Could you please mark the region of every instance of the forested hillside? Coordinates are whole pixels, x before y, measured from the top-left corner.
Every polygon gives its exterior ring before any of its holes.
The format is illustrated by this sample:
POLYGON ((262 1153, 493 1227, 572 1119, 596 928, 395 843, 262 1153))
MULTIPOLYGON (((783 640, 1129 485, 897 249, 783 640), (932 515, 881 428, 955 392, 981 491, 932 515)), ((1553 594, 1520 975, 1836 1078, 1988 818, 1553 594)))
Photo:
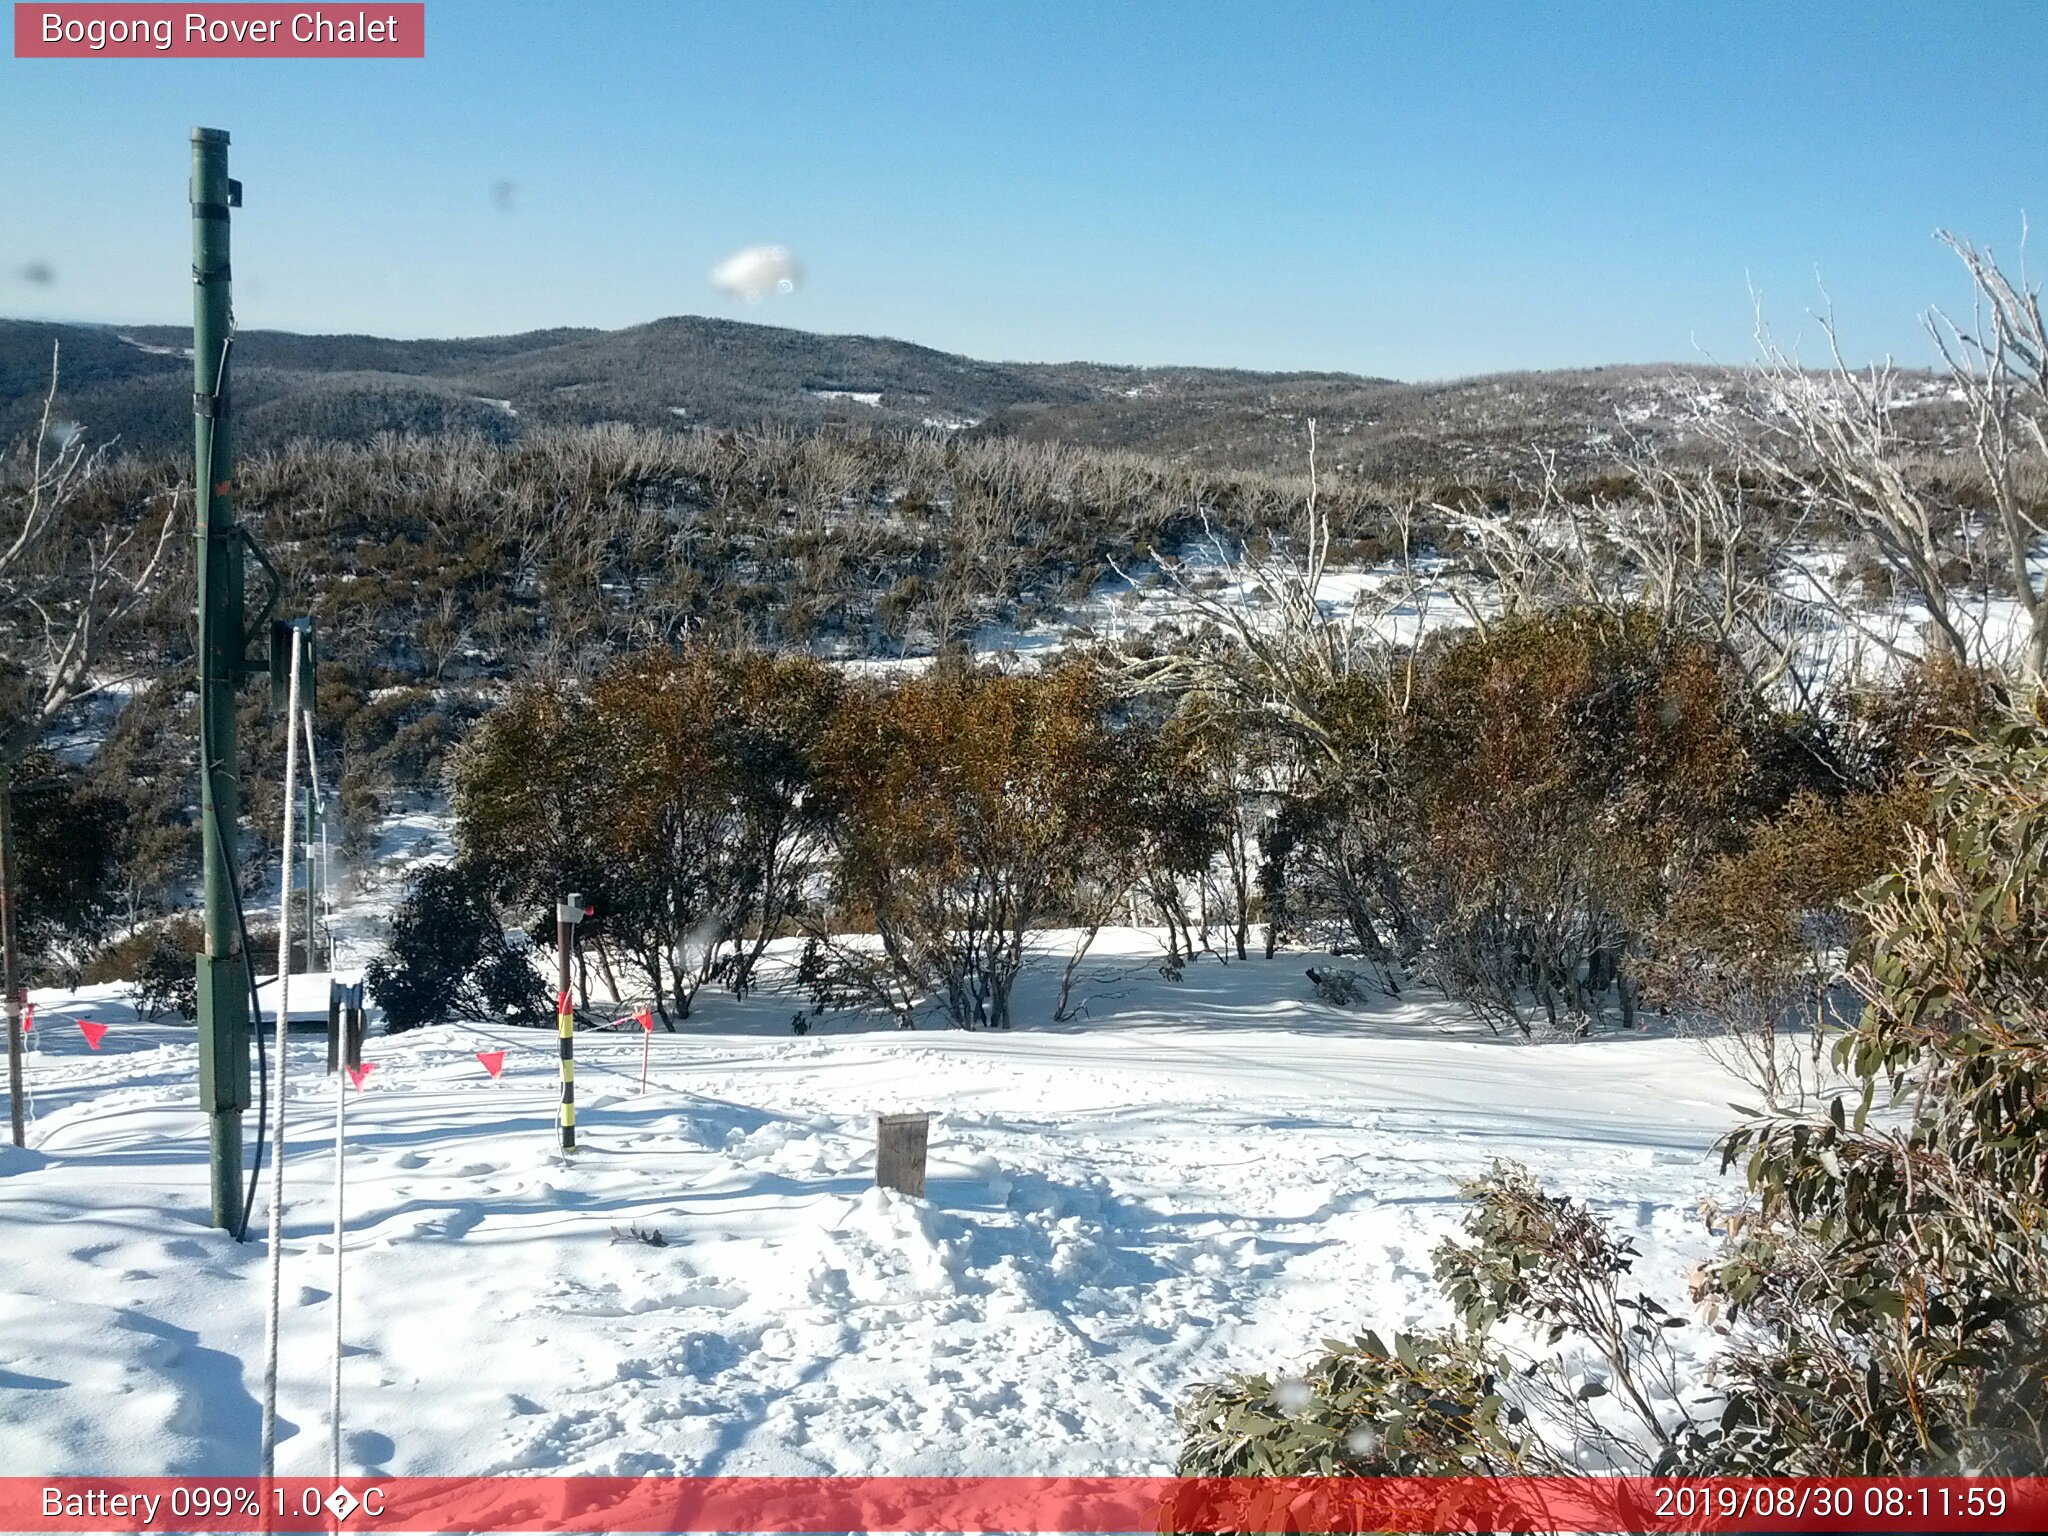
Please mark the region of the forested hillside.
MULTIPOLYGON (((1549 452, 1578 470, 1598 465, 1620 443, 1691 445, 1745 386, 1740 371, 1702 366, 1605 368, 1415 384, 1344 374, 978 361, 895 340, 809 333, 698 317, 675 317, 615 332, 564 329, 468 340, 403 340, 248 331, 236 335, 232 359, 243 443, 258 450, 301 440, 360 444, 379 433, 465 433, 509 443, 538 428, 615 423, 662 429, 844 428, 1011 438, 1133 450, 1193 469, 1298 470, 1304 422, 1317 418, 1330 448, 1324 466, 1332 476, 1498 486, 1549 452)), ((189 439, 189 330, 167 326, 117 328, 0 320, 0 429, 17 436, 47 381, 52 342, 65 348, 60 416, 140 453, 177 449, 189 439)), ((1905 378, 1900 398, 1915 405, 1915 435, 1937 442, 1957 424, 1929 379, 1905 378)))

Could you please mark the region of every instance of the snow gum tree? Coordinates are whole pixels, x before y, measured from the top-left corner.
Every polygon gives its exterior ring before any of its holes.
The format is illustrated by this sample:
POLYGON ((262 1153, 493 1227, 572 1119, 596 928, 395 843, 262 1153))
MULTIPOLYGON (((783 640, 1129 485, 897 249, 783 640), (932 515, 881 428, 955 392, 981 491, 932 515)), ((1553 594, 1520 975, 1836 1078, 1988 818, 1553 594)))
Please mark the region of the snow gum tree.
POLYGON ((1324 684, 1315 697, 1329 747, 1296 776, 1265 833, 1259 879, 1267 921, 1269 957, 1281 940, 1311 943, 1365 956, 1390 994, 1399 994, 1401 970, 1421 952, 1406 867, 1414 840, 1414 802, 1403 756, 1407 724, 1403 709, 1377 679, 1356 675, 1324 684))
POLYGON ((1644 984, 1684 1031, 1773 1105, 1796 1105, 1819 1078, 1826 1030, 1853 1001, 1846 994, 1846 959, 1866 930, 1854 895, 1894 866, 1908 845, 1908 829, 1931 826, 1930 772, 1949 750, 1998 720, 1999 680, 1937 661, 1916 667, 1883 687, 1852 690, 1830 702, 1829 713, 1780 736, 1778 774, 1792 789, 1787 801, 1740 829, 1735 840, 1710 858, 1677 867, 1667 902, 1645 937, 1644 984))
POLYGON ((646 979, 664 1023, 687 1016, 697 992, 716 979, 744 991, 766 944, 791 921, 812 890, 823 845, 812 783, 811 753, 833 708, 838 683, 816 663, 692 648, 627 656, 609 666, 587 690, 551 683, 522 688, 482 723, 460 756, 456 779, 457 843, 491 872, 501 897, 531 910, 545 909, 562 891, 581 890, 596 906, 583 937, 608 968, 614 953, 646 979))
POLYGON ((1416 803, 1410 883, 1427 966, 1439 984, 1492 1021, 1529 1030, 1522 999, 1532 997, 1553 1029, 1568 1021, 1581 1034, 1597 1016, 1603 995, 1614 990, 1628 1023, 1638 996, 1630 965, 1639 936, 1660 908, 1676 872, 1732 838, 1755 799, 1762 720, 1744 679, 1716 649, 1661 630, 1648 615, 1559 611, 1504 620, 1483 636, 1458 636, 1424 661, 1402 751, 1416 803))
POLYGON ((603 893, 619 941, 653 984, 658 1008, 686 1018, 696 992, 716 977, 744 992, 766 943, 795 915, 817 870, 823 842, 811 797, 812 751, 832 710, 837 684, 815 663, 692 650, 635 657, 606 670, 593 689, 592 714, 607 778, 601 834, 613 886, 603 893))
POLYGON ((1138 861, 1138 888, 1166 928, 1166 974, 1174 975, 1208 942, 1207 893, 1217 859, 1242 848, 1238 812, 1251 808, 1232 793, 1226 778, 1234 764, 1221 739, 1228 730, 1204 731, 1200 716, 1184 709, 1155 731, 1147 726, 1142 749, 1132 754, 1132 776, 1128 786, 1129 823, 1138 861))
POLYGON ((122 505, 118 492, 111 507, 100 495, 104 456, 90 449, 80 428, 54 421, 59 362, 53 349, 49 387, 35 429, 0 461, 0 993, 7 1020, 12 1133, 15 1146, 24 1144, 20 991, 25 982, 15 938, 18 886, 12 806, 17 769, 67 710, 108 685, 108 664, 119 654, 129 628, 151 601, 169 561, 175 499, 163 496, 160 509, 122 505))
MULTIPOLYGON (((1200 790, 1191 800, 1214 806, 1214 849, 1201 872, 1201 881, 1218 885, 1227 941, 1240 961, 1248 956, 1254 912, 1261 835, 1270 816, 1280 749, 1272 734, 1247 721, 1244 727, 1197 696, 1176 712, 1163 733, 1161 750, 1184 768, 1200 790)), ((1207 941, 1208 903, 1203 901, 1204 937, 1207 941)))
POLYGON ((1724 650, 1639 610, 1530 610, 1428 642, 1396 673, 1331 679, 1313 695, 1325 745, 1287 787, 1265 838, 1261 882, 1272 936, 1307 940, 1365 956, 1390 994, 1417 972, 1498 1028, 1532 1030, 1536 1018, 1583 1034, 1616 997, 1626 1023, 1637 1006, 1640 942, 1683 872, 1736 842, 1748 820, 1783 799, 1780 733, 1741 669, 1724 650))
POLYGON ((820 748, 823 789, 836 858, 833 910, 814 930, 805 970, 818 999, 883 1008, 908 1027, 925 999, 936 996, 956 1027, 1006 1027, 1029 932, 1072 919, 1083 888, 1118 890, 1133 877, 1131 807, 1137 780, 1136 734, 1112 730, 1098 685, 1077 669, 1039 677, 950 671, 857 693, 845 702, 820 748))
MULTIPOLYGON (((454 763, 455 840, 461 856, 478 868, 498 899, 532 915, 551 914, 554 902, 567 891, 602 892, 609 876, 609 847, 602 836, 602 799, 608 792, 586 695, 564 683, 553 680, 522 685, 476 727, 454 763)), ((608 915, 586 925, 585 940, 602 944, 609 930, 608 915)))

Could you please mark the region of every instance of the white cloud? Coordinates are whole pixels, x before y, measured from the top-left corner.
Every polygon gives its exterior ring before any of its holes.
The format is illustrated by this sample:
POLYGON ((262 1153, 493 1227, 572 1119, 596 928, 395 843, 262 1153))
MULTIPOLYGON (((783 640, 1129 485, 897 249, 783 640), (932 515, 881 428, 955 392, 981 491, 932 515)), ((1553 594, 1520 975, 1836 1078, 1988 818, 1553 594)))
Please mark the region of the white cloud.
POLYGON ((771 293, 793 293, 802 281, 802 269, 788 249, 779 245, 760 245, 739 250, 717 265, 710 274, 711 282, 722 291, 756 303, 771 293))

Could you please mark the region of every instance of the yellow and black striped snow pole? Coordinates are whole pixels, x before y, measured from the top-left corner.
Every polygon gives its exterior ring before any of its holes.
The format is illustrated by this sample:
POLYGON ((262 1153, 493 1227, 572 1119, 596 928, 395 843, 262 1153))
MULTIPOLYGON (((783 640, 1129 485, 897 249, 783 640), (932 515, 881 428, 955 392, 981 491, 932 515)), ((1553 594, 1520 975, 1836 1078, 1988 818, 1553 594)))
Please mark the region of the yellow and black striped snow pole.
POLYGON ((576 1147, 575 1130, 574 1073, 574 1014, 569 992, 565 990, 558 994, 558 1018, 560 1053, 560 1071, 562 1094, 559 1118, 561 1146, 564 1151, 574 1151, 576 1147))
POLYGON ((574 1086, 574 1013, 570 976, 570 963, 575 927, 584 915, 583 899, 580 893, 572 893, 559 902, 557 908, 557 950, 558 972, 557 1006, 562 1094, 559 1119, 561 1149, 566 1153, 576 1150, 574 1086))

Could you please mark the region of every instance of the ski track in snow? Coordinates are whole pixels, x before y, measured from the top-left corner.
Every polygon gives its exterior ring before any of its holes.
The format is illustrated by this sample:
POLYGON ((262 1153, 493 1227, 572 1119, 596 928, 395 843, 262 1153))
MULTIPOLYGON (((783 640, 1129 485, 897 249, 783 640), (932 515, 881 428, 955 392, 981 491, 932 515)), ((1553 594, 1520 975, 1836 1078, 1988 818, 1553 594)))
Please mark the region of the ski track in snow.
MULTIPOLYGON (((1341 1013, 1311 1001, 1300 954, 1223 965, 1205 957, 1172 985, 1147 966, 1146 935, 1105 933, 1083 1022, 994 1033, 877 1030, 835 1015, 792 1037, 789 994, 707 999, 679 1034, 656 1033, 644 1096, 639 1032, 578 1037, 579 1153, 557 1151, 553 1032, 449 1025, 369 1042, 377 1069, 349 1106, 345 1391, 353 1473, 1163 1473, 1178 1446, 1172 1405, 1196 1379, 1298 1361, 1323 1338, 1442 1320, 1429 1255, 1459 1218, 1455 1184, 1506 1155, 1590 1203, 1641 1247, 1644 1289, 1682 1304, 1684 1273, 1709 1245, 1696 1202, 1730 1189, 1709 1149, 1743 1091, 1683 1040, 1647 1037, 1530 1046, 1480 1036, 1435 1001, 1341 1013), (874 1113, 935 1110, 927 1200, 872 1189, 874 1113), (507 1048, 503 1079, 489 1079, 473 1052, 507 1048), (660 1231, 668 1246, 612 1239, 629 1224, 660 1231)), ((0 1452, 10 1468, 46 1473, 249 1474, 256 1464, 265 1210, 244 1246, 207 1227, 204 1133, 189 1026, 137 1022, 107 991, 38 995, 31 1149, 0 1151, 0 1205, 10 1237, 0 1291, 0 1452), (83 1016, 115 1025, 96 1055, 72 1025, 83 1016)), ((332 1292, 332 1090, 317 1037, 291 1045, 281 1473, 324 1472, 332 1292)), ((1019 1018, 1048 1019, 1057 968, 1042 964, 1019 985, 1019 1018)))

